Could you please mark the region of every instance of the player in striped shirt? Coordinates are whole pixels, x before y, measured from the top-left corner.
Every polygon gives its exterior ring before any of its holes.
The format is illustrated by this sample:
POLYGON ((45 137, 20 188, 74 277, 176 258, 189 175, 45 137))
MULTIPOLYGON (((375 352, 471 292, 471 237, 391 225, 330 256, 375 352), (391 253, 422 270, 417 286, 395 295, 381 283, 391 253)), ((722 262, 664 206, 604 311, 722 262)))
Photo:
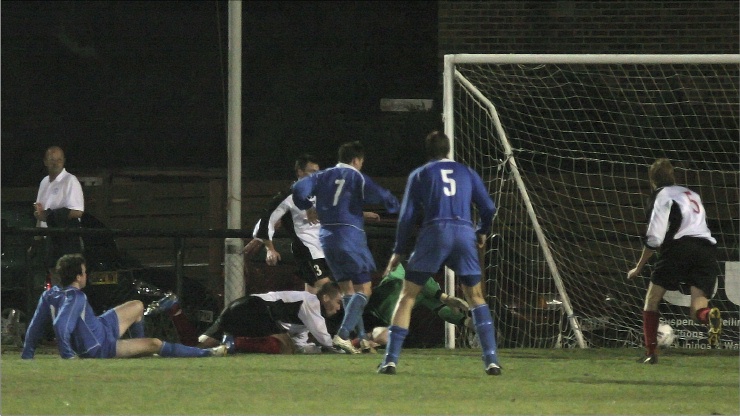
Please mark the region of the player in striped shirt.
POLYGON ((229 348, 229 352, 258 352, 276 354, 281 353, 304 352, 313 350, 317 351, 333 352, 332 340, 327 330, 325 318, 331 318, 341 310, 341 294, 336 283, 330 282, 321 286, 315 295, 306 291, 279 291, 248 295, 233 301, 227 305, 216 320, 199 338, 199 346, 210 347, 218 344, 220 339, 229 348), (320 345, 309 342, 309 335, 320 345))
MULTIPOLYGON (((320 287, 331 280, 330 275, 319 240, 319 223, 308 223, 305 211, 299 210, 292 201, 292 189, 287 189, 277 194, 270 202, 255 226, 253 233, 254 238, 245 247, 244 252, 250 257, 255 254, 264 243, 266 250, 266 264, 275 266, 281 259, 281 255, 275 248, 272 239, 276 230, 276 225, 280 223, 283 231, 291 237, 291 248, 297 268, 296 273, 305 283, 305 290, 315 294, 320 287)), ((309 154, 303 154, 296 159, 294 166, 297 180, 320 170, 315 157, 309 154)))
POLYGON ((386 348, 386 354, 377 371, 382 374, 395 374, 400 352, 409 328, 411 313, 417 296, 430 276, 445 266, 454 270, 460 281, 482 346, 484 369, 488 375, 501 375, 491 313, 481 291, 481 271, 478 258, 478 248, 484 246, 491 227, 495 207, 479 175, 466 165, 447 159, 450 149, 449 139, 442 132, 433 131, 425 138, 425 149, 430 161, 412 172, 408 178, 397 227, 395 248, 384 274, 389 273, 399 265, 407 249, 407 244, 418 218, 422 221, 414 249, 409 259, 404 285, 389 330, 389 342, 386 348), (480 226, 476 227, 471 214, 471 204, 476 204, 480 217, 480 226))
POLYGON ((712 237, 706 221, 706 212, 699 195, 690 189, 675 184, 674 168, 667 158, 659 158, 649 168, 649 178, 653 192, 647 216, 649 220, 642 253, 635 268, 628 272, 627 278, 632 279, 638 276, 649 259, 657 252, 659 257, 653 269, 643 311, 643 331, 646 353, 637 361, 647 364, 657 364, 657 334, 659 323, 659 304, 667 290, 679 290, 683 284, 689 285, 691 298, 690 315, 697 322, 709 325, 708 340, 711 347, 718 347, 722 324, 721 314, 718 308, 709 308, 707 299, 712 296, 719 271, 716 258, 716 239, 712 237))

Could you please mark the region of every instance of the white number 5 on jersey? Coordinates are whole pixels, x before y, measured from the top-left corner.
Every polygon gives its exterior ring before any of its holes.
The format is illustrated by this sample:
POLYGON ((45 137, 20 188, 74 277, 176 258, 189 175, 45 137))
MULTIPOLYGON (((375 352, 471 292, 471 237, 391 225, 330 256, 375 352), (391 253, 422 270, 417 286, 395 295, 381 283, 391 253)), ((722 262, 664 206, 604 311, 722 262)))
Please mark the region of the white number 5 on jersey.
POLYGON ((449 185, 449 187, 445 185, 443 189, 446 196, 454 196, 456 192, 456 181, 448 176, 453 173, 453 170, 446 169, 442 169, 440 172, 442 177, 442 181, 449 185))

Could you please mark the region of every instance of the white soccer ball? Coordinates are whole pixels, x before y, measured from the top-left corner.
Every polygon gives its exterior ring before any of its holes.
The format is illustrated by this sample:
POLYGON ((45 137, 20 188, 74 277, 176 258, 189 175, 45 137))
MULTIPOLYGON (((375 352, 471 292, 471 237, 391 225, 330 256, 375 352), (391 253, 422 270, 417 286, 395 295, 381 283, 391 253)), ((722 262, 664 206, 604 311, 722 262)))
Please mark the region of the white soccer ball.
POLYGON ((672 327, 668 324, 662 322, 658 327, 657 338, 657 342, 659 346, 663 347, 667 347, 673 344, 675 338, 675 334, 672 327))

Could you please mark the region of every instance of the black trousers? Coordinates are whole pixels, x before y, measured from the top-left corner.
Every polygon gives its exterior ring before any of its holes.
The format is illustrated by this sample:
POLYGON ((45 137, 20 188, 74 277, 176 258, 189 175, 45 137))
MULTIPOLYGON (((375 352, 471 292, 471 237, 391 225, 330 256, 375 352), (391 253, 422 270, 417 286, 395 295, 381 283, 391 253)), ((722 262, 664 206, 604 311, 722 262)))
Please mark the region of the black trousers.
POLYGON ((205 335, 220 340, 225 333, 234 336, 257 337, 262 337, 287 332, 273 317, 270 310, 268 302, 257 296, 250 295, 238 299, 229 304, 222 312, 211 327, 206 330, 205 335))

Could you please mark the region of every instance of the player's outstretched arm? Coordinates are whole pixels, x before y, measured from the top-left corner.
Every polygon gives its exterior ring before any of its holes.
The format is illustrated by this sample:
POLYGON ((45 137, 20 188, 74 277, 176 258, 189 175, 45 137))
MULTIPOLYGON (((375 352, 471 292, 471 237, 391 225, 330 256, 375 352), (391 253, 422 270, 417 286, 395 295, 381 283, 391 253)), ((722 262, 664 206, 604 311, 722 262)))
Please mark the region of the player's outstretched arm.
POLYGON ((636 266, 628 272, 627 277, 629 279, 633 279, 639 275, 645 265, 652 256, 655 251, 647 247, 643 247, 643 250, 640 258, 636 266))
POLYGON ((250 259, 256 255, 263 247, 263 241, 259 239, 255 238, 249 241, 249 243, 245 245, 244 250, 243 249, 246 259, 250 259))
POLYGON ((51 313, 49 304, 44 299, 43 293, 39 299, 37 307, 26 332, 25 340, 21 356, 24 359, 33 359, 34 357, 36 348, 43 338, 47 324, 51 321, 51 313))
POLYGON ((272 240, 264 240, 263 242, 266 248, 266 257, 265 261, 267 265, 273 266, 277 265, 281 258, 280 253, 276 250, 272 240))

